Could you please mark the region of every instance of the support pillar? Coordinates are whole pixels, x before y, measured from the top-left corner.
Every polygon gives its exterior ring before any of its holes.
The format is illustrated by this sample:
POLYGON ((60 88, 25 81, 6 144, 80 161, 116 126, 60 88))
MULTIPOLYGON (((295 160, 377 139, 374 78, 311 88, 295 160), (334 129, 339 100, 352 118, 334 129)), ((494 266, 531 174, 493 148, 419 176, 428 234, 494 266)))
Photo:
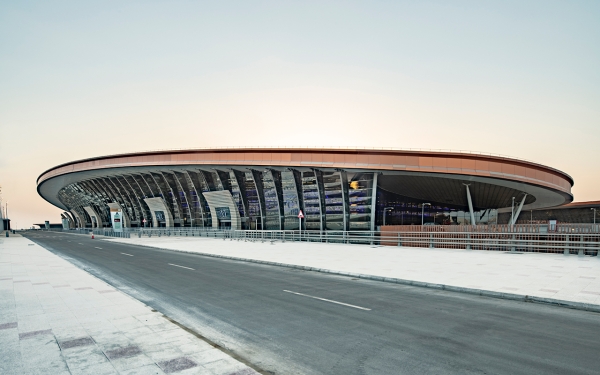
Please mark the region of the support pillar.
POLYGON ((471 195, 470 193, 469 184, 463 184, 466 188, 467 199, 470 213, 471 221, 471 225, 475 225, 476 224, 471 195))
POLYGON ((511 217, 511 221, 508 223, 512 226, 510 227, 514 226, 519 216, 525 202, 527 195, 528 194, 524 194, 524 195, 518 207, 518 208, 513 217, 511 217))

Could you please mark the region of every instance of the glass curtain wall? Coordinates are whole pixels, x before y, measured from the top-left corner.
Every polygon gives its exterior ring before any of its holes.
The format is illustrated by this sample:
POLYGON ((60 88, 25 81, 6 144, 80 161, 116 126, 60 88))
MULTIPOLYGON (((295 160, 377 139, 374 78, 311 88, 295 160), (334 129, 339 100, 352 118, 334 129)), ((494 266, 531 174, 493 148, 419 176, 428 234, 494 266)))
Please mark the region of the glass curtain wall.
POLYGON ((349 202, 349 230, 371 230, 371 217, 373 213, 372 211, 373 185, 374 173, 359 173, 354 175, 349 184, 348 196, 349 202))
POLYGON ((241 172, 234 172, 233 170, 229 172, 229 177, 231 189, 232 197, 238 209, 239 213, 241 219, 242 229, 248 229, 248 218, 246 214, 245 204, 244 200, 245 194, 244 195, 245 190, 240 187, 240 183, 242 183, 238 181, 238 176, 241 172))
POLYGON ((323 181, 325 200, 325 228, 329 230, 347 230, 347 219, 346 215, 347 211, 346 195, 348 190, 348 185, 345 172, 341 171, 337 171, 333 172, 323 172, 323 181))
POLYGON ((259 197, 258 190, 254 180, 253 172, 245 172, 245 188, 247 196, 248 204, 248 215, 250 219, 250 229, 262 229, 261 203, 259 197))
POLYGON ((265 218, 265 230, 278 230, 282 229, 282 217, 280 209, 280 195, 281 197, 280 189, 281 183, 279 173, 275 171, 268 171, 263 174, 263 185, 265 208, 266 217, 265 218))
POLYGON ((299 171, 283 171, 281 174, 281 184, 283 197, 282 201, 283 203, 284 225, 283 229, 290 230, 299 230, 299 221, 298 216, 301 205, 302 207, 301 197, 299 193, 298 187, 301 179, 299 171))
POLYGON ((322 181, 322 173, 319 171, 302 171, 302 187, 305 219, 304 220, 306 230, 324 230, 324 199, 322 181))

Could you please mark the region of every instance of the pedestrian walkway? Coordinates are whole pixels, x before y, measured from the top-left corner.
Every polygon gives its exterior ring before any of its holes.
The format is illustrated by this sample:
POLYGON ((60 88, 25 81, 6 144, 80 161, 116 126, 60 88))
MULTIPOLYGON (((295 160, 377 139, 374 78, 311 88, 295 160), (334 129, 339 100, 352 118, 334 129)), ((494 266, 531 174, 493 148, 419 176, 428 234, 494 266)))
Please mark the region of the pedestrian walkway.
POLYGON ((309 267, 337 272, 377 276, 504 293, 532 296, 587 304, 600 305, 600 257, 539 253, 514 253, 508 252, 378 246, 295 242, 249 242, 219 239, 179 237, 134 237, 129 239, 111 239, 107 240, 174 250, 248 259, 309 267))
POLYGON ((91 374, 95 375, 110 374, 257 374, 253 370, 168 320, 164 316, 25 238, 11 233, 9 239, 1 232, 0 243, 0 375, 16 374, 91 374))

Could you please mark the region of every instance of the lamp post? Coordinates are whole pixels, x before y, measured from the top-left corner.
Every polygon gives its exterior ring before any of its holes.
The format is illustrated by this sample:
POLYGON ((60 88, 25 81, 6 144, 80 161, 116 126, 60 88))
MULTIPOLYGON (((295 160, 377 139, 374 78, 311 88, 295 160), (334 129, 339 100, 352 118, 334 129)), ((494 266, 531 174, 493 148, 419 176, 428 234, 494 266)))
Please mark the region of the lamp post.
POLYGON ((395 208, 393 207, 385 207, 383 213, 383 226, 387 225, 386 224, 386 214, 387 210, 392 210, 395 208))
POLYGON ((594 211, 593 216, 593 223, 595 227, 596 221, 596 212, 597 208, 592 208, 590 209, 594 211))
POLYGON ((425 205, 427 205, 431 206, 431 203, 423 203, 422 206, 422 227, 424 224, 424 209, 425 205))

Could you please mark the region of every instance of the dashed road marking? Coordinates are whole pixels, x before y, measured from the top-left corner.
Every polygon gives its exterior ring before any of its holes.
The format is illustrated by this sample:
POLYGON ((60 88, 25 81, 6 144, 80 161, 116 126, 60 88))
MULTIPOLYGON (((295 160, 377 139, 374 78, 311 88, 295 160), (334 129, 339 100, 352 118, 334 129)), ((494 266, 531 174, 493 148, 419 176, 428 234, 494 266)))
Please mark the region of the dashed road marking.
POLYGON ((293 294, 311 298, 332 303, 350 307, 363 310, 370 311, 371 309, 354 305, 349 304, 337 301, 327 299, 296 292, 291 291, 287 290, 282 290, 285 292, 293 294))
POLYGON ((179 265, 168 263, 169 265, 173 266, 187 269, 191 270, 195 270, 195 269, 179 265))

